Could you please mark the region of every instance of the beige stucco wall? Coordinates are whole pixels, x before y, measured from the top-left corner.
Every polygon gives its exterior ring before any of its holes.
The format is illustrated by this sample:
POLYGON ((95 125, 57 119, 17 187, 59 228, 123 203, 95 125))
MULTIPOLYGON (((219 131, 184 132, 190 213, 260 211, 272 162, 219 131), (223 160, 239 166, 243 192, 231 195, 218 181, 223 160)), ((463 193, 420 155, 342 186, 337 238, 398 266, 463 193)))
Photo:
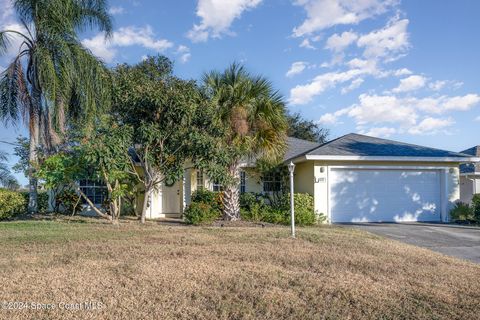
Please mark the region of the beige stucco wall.
MULTIPOLYGON (((380 162, 358 161, 306 161, 314 163, 314 194, 315 212, 328 215, 329 211, 329 169, 333 166, 361 166, 384 167, 409 167, 413 168, 418 167, 426 167, 441 170, 441 176, 443 193, 442 200, 442 217, 447 217, 450 210, 454 205, 454 203, 460 199, 459 172, 459 163, 453 163, 411 162, 380 162)), ((296 192, 301 192, 300 189, 296 188, 296 192)), ((296 165, 300 167, 300 163, 296 165)))
POLYGON ((480 175, 474 175, 470 176, 461 176, 460 179, 460 201, 464 203, 470 203, 474 194, 476 193, 480 193, 480 175))

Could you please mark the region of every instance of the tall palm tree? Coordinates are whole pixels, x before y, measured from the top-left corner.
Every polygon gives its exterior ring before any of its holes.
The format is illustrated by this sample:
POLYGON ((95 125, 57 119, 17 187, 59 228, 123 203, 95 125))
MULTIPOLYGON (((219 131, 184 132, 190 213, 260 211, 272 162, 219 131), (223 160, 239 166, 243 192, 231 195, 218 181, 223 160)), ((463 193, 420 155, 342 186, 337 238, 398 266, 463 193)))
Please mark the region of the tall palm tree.
POLYGON ((95 27, 109 35, 112 29, 111 20, 107 12, 108 5, 106 0, 13 0, 13 5, 23 30, 0 30, 0 54, 5 53, 12 45, 13 36, 22 40, 18 52, 8 67, 0 76, 0 118, 6 123, 17 123, 22 117, 28 129, 30 145, 29 156, 30 165, 29 176, 30 191, 29 212, 37 212, 37 180, 35 176, 35 169, 38 164, 38 151, 41 147, 48 150, 60 142, 67 123, 73 119, 93 119, 96 113, 110 102, 108 95, 106 69, 80 42, 77 33, 95 27))
POLYGON ((267 160, 271 162, 280 160, 286 149, 286 139, 287 123, 285 115, 285 104, 281 95, 273 89, 272 84, 262 76, 253 76, 247 72, 243 66, 234 63, 221 73, 214 71, 204 75, 203 79, 205 90, 217 110, 217 114, 225 129, 224 144, 224 149, 229 158, 227 170, 229 179, 225 186, 223 199, 224 205, 223 215, 225 220, 238 220, 240 216, 239 195, 239 171, 241 159, 267 160))

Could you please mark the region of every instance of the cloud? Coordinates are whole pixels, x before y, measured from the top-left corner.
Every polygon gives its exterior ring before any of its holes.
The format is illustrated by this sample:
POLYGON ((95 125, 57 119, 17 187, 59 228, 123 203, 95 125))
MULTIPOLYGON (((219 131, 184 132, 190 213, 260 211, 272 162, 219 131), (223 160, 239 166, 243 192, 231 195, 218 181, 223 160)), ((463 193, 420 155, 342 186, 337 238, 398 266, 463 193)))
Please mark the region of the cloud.
POLYGON ((382 58, 386 61, 392 61, 400 54, 404 53, 410 47, 407 29, 409 23, 408 19, 397 20, 399 18, 394 18, 388 22, 388 24, 383 28, 376 30, 364 35, 360 36, 357 42, 358 47, 364 48, 363 57, 370 58, 378 59, 382 58))
POLYGON ((181 63, 185 63, 189 61, 191 57, 190 48, 184 45, 179 45, 176 51, 176 54, 180 56, 180 59, 181 63))
POLYGON ((480 116, 478 116, 473 120, 479 122, 480 122, 480 116))
POLYGON ((113 32, 112 38, 107 40, 104 33, 99 33, 92 38, 82 40, 82 44, 91 50, 93 54, 102 59, 108 63, 113 62, 114 59, 117 53, 117 48, 122 47, 134 46, 137 45, 158 52, 162 52, 169 48, 173 47, 173 43, 164 39, 156 39, 152 28, 148 25, 145 27, 139 27, 131 26, 119 28, 118 30, 113 32))
POLYGON ((342 51, 351 44, 355 42, 358 38, 357 34, 351 31, 346 31, 339 35, 340 34, 334 34, 328 38, 326 44, 325 48, 331 50, 335 52, 339 52, 342 51))
POLYGON ((194 42, 205 42, 211 37, 218 38, 225 34, 233 34, 229 29, 234 20, 239 18, 244 11, 252 9, 258 6, 263 0, 231 0, 227 1, 221 0, 198 0, 196 13, 201 19, 200 24, 194 24, 191 30, 187 32, 187 37, 194 42))
POLYGON ((292 64, 289 70, 287 71, 286 76, 287 77, 291 77, 298 74, 302 73, 308 65, 308 62, 298 61, 293 63, 292 64))
POLYGON ((299 46, 303 48, 305 48, 314 50, 317 48, 311 44, 309 39, 303 39, 303 41, 301 42, 299 46))
POLYGON ((342 0, 296 0, 294 4, 303 7, 306 12, 307 17, 301 25, 294 28, 293 33, 294 37, 299 37, 311 34, 331 27, 337 25, 346 25, 357 24, 363 20, 367 19, 386 12, 390 8, 396 5, 399 1, 395 0, 364 0, 360 1, 342 0))
POLYGON ((114 15, 120 15, 125 13, 125 9, 123 7, 119 6, 113 6, 108 10, 109 14, 114 15))
POLYGON ((398 131, 394 128, 390 127, 375 127, 371 128, 367 131, 362 131, 359 133, 371 136, 387 138, 396 133, 398 131))
MULTIPOLYGON (((319 122, 323 124, 333 124, 338 123, 341 116, 351 117, 364 133, 368 131, 366 127, 374 125, 370 130, 374 128, 383 128, 388 126, 378 126, 384 124, 389 124, 388 127, 392 127, 396 126, 395 133, 424 134, 435 134, 455 123, 451 117, 445 118, 433 117, 432 114, 443 114, 449 112, 457 112, 469 110, 480 103, 480 96, 473 94, 469 94, 462 96, 455 96, 451 97, 447 96, 420 98, 408 97, 404 98, 400 98, 394 95, 380 95, 360 94, 358 102, 348 107, 340 109, 332 113, 327 113, 321 116, 319 122), (418 119, 422 119, 419 123, 418 119)), ((385 135, 386 131, 382 130, 385 135)))
POLYGON ((395 88, 392 91, 396 93, 407 92, 417 90, 424 87, 428 79, 424 77, 419 75, 412 75, 406 78, 402 79, 401 78, 399 85, 395 88))
POLYGON ((322 94, 327 89, 333 88, 337 85, 351 81, 363 75, 375 75, 379 72, 374 61, 370 61, 358 59, 354 59, 347 63, 352 68, 346 71, 330 72, 321 74, 314 78, 310 83, 303 85, 298 85, 290 90, 290 96, 289 100, 292 105, 302 105, 311 102, 315 96, 322 94))
POLYGON ((441 130, 453 125, 455 122, 450 118, 445 119, 439 118, 427 117, 415 126, 409 129, 408 132, 413 135, 430 134, 436 134, 441 130))
POLYGON ((342 94, 345 94, 353 90, 358 88, 364 81, 362 78, 358 78, 354 80, 347 86, 342 88, 341 91, 342 94))
POLYGON ((349 108, 347 115, 355 119, 357 124, 362 125, 374 123, 393 123, 407 125, 414 125, 417 118, 417 114, 413 106, 403 104, 402 101, 393 96, 384 96, 361 94, 359 97, 359 103, 349 108))

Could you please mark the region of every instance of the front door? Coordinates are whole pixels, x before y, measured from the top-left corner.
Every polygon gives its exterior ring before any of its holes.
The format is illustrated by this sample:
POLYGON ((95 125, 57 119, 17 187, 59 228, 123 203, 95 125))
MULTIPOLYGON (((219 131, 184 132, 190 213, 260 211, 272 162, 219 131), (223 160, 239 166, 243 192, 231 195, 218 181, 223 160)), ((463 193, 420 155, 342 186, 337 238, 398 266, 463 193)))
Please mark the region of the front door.
POLYGON ((180 208, 181 200, 181 182, 177 181, 172 186, 168 186, 162 185, 162 214, 180 214, 181 212, 180 208))

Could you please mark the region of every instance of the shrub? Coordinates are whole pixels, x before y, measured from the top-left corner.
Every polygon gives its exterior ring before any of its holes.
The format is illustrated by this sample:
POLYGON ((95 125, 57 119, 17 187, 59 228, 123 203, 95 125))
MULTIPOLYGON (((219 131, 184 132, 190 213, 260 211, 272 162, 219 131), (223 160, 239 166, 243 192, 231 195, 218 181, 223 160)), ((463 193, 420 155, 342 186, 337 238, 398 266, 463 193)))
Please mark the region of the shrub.
POLYGON ((467 221, 472 220, 474 219, 474 215, 473 208, 469 205, 461 202, 457 202, 459 203, 456 203, 454 208, 450 211, 450 216, 452 220, 457 221, 467 221))
POLYGON ((18 214, 25 213, 26 202, 24 197, 21 193, 4 189, 0 189, 0 220, 12 218, 14 216, 18 214))
POLYGON ((479 222, 480 224, 480 194, 474 194, 472 200, 472 207, 474 218, 478 224, 479 222))
POLYGON ((205 188, 198 188, 193 194, 191 200, 192 203, 202 203, 210 205, 212 209, 217 210, 221 213, 223 206, 222 196, 224 195, 220 192, 215 192, 208 190, 205 188))
POLYGON ((57 194, 57 195, 55 199, 55 211, 57 212, 61 211, 65 213, 71 214, 73 215, 80 207, 80 197, 74 190, 66 189, 57 194))
POLYGON ((200 202, 192 202, 187 208, 184 213, 184 218, 187 223, 196 225, 203 224, 207 224, 211 223, 221 216, 218 210, 212 208, 209 204, 200 202))
MULTIPOLYGON (((314 198, 310 194, 304 193, 295 193, 294 196, 295 220, 295 224, 307 226, 307 225, 314 225, 317 221, 317 216, 314 210, 314 198)), ((290 194, 284 194, 281 203, 282 209, 287 212, 286 219, 286 223, 291 223, 290 214, 290 194)))
MULTIPOLYGON (((44 213, 48 212, 49 208, 49 196, 48 192, 44 191, 42 191, 37 193, 37 198, 38 212, 40 213, 44 213)), ((27 191, 25 192, 21 192, 21 193, 25 200, 25 212, 28 212, 29 192, 27 191)))

